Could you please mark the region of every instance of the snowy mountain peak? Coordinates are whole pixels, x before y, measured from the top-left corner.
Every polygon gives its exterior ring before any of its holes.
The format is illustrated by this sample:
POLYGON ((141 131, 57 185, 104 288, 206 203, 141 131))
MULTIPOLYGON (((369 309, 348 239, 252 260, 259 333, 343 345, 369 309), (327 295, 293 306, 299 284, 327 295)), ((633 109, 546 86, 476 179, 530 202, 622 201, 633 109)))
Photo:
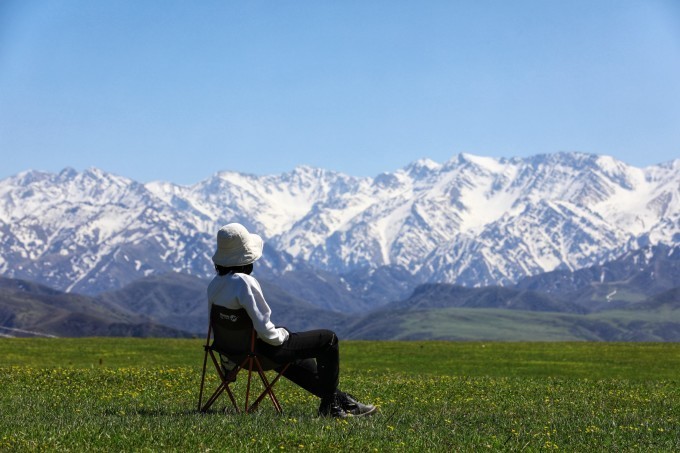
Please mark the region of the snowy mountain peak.
POLYGON ((78 174, 78 173, 74 168, 70 167, 66 167, 58 173, 58 178, 62 179, 63 180, 67 180, 75 178, 78 174))
POLYGON ((434 161, 430 159, 420 159, 413 162, 404 168, 404 172, 413 178, 418 179, 426 177, 429 175, 439 172, 442 169, 443 165, 434 161))
POLYGON ((268 255, 262 262, 275 273, 302 265, 340 274, 350 274, 385 266, 404 268, 421 281, 442 281, 470 285, 513 282, 522 277, 555 269, 575 269, 597 263, 644 244, 680 244, 680 160, 640 169, 608 157, 579 153, 559 153, 507 159, 460 154, 443 164, 427 159, 418 160, 399 170, 367 179, 302 165, 286 173, 264 176, 223 171, 193 185, 183 186, 161 181, 143 184, 93 168, 80 172, 67 168, 58 174, 30 171, 0 181, 0 272, 10 277, 38 280, 60 289, 93 292, 114 288, 144 275, 169 271, 186 272, 202 276, 210 275, 215 230, 225 223, 238 221, 265 237, 268 255))
POLYGON ((505 167, 504 165, 504 161, 492 157, 488 157, 478 156, 466 153, 462 153, 458 155, 458 162, 461 164, 469 164, 492 173, 502 173, 505 167))

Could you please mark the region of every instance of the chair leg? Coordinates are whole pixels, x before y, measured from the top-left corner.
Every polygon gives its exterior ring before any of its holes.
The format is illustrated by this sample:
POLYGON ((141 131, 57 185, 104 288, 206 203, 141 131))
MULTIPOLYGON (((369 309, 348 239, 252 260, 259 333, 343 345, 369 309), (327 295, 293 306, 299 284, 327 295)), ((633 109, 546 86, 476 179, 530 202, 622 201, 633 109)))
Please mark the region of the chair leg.
MULTIPOLYGON (((237 413, 240 413, 238 406, 232 391, 229 387, 230 382, 227 379, 223 373, 212 350, 207 351, 210 355, 210 356, 221 381, 220 385, 219 385, 203 407, 200 407, 202 396, 199 399, 199 411, 206 412, 226 389, 226 391, 234 408, 237 413)), ((203 386, 203 382, 204 376, 203 376, 201 385, 203 386)), ((205 364, 204 366, 204 375, 205 373, 205 364)))
POLYGON ((265 396, 269 396, 277 412, 281 415, 282 411, 281 406, 272 389, 272 384, 269 383, 264 372, 258 370, 258 374, 262 382, 264 389, 256 400, 250 407, 247 412, 252 412, 258 407, 259 403, 263 400, 265 396))
POLYGON ((252 405, 246 412, 251 412, 256 409, 259 404, 265 396, 269 396, 275 408, 280 415, 283 412, 280 404, 273 390, 273 386, 277 383, 280 378, 287 369, 290 364, 286 364, 270 383, 269 382, 265 374, 257 357, 254 357, 257 367, 257 371, 264 386, 264 390, 252 405))
POLYGON ((273 387, 278 381, 288 368, 289 364, 286 364, 280 372, 276 375, 274 379, 271 383, 268 388, 268 393, 278 412, 280 414, 283 412, 280 404, 274 392, 273 391, 273 387))
POLYGON ((244 409, 247 414, 249 410, 248 401, 249 403, 249 401, 251 382, 252 377, 253 359, 252 357, 248 357, 246 360, 248 361, 248 375, 246 392, 244 409))
POLYGON ((203 395, 204 385, 206 370, 208 353, 208 349, 206 347, 204 358, 202 372, 200 387, 199 397, 198 404, 198 410, 201 411, 202 399, 203 395))
MULTIPOLYGON (((222 382, 224 389, 227 393, 232 404, 232 405, 237 413, 240 413, 238 406, 233 393, 228 385, 236 378, 234 374, 234 379, 230 380, 223 372, 222 368, 218 364, 217 359, 212 351, 210 351, 211 357, 222 382)), ((239 368, 235 368, 235 373, 238 373, 239 368)))
MULTIPOLYGON (((256 356, 251 356, 244 359, 240 366, 235 370, 245 369, 247 361, 248 374, 244 410, 246 414, 255 411, 262 400, 268 395, 271 400, 275 409, 280 415, 283 411, 281 405, 273 391, 273 387, 287 369, 290 364, 286 364, 270 383, 269 382, 259 360, 256 356), (250 394, 253 370, 257 372, 265 389, 249 407, 250 394)), ((232 391, 229 386, 231 382, 224 374, 212 350, 207 349, 204 358, 199 395, 198 410, 205 413, 226 390, 226 392, 237 414, 241 413, 238 404, 232 391), (203 395, 204 391, 207 366, 207 358, 209 354, 221 381, 216 389, 203 405, 203 395)))
POLYGON ((223 392, 226 388, 226 385, 222 382, 217 388, 215 391, 208 400, 207 400, 205 405, 201 408, 201 412, 206 412, 223 392))

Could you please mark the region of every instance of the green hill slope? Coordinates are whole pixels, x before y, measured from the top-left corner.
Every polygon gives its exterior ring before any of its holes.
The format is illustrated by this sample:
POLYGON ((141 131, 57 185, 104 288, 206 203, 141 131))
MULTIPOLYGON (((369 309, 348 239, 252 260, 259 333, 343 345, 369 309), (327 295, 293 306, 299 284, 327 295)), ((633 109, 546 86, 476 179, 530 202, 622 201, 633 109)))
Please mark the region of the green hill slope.
POLYGON ((90 297, 80 295, 63 293, 46 287, 22 280, 9 279, 0 277, 0 336, 65 336, 72 337, 95 336, 142 336, 187 337, 188 333, 156 323, 145 317, 134 314, 112 304, 98 301, 90 297))

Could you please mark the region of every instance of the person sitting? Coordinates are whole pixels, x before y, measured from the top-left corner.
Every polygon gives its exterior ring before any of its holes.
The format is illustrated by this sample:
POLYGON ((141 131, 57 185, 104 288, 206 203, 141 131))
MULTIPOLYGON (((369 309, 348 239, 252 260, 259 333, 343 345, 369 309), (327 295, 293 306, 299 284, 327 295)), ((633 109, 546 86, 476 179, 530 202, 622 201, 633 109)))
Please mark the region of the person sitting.
POLYGON ((339 344, 337 336, 333 331, 325 329, 292 332, 284 327, 277 327, 271 320, 271 310, 266 301, 259 282, 252 275, 253 263, 262 256, 263 240, 259 235, 250 233, 242 224, 231 223, 220 228, 217 234, 217 248, 212 258, 217 274, 206 289, 210 312, 213 304, 231 309, 245 309, 251 319, 258 338, 256 342, 256 352, 277 363, 291 363, 283 376, 308 391, 320 398, 319 415, 341 418, 374 414, 376 406, 361 403, 352 396, 338 389, 339 379, 339 344))

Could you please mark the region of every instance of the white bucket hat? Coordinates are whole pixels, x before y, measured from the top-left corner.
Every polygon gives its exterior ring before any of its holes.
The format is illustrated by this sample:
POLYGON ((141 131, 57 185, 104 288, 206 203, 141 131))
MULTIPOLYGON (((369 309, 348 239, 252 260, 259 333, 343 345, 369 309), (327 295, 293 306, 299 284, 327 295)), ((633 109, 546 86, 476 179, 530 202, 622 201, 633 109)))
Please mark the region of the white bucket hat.
POLYGON ((243 225, 236 223, 231 223, 220 228, 217 234, 217 249, 212 259, 215 264, 225 267, 234 267, 247 265, 252 263, 262 256, 263 244, 262 238, 256 234, 249 233, 243 225))

